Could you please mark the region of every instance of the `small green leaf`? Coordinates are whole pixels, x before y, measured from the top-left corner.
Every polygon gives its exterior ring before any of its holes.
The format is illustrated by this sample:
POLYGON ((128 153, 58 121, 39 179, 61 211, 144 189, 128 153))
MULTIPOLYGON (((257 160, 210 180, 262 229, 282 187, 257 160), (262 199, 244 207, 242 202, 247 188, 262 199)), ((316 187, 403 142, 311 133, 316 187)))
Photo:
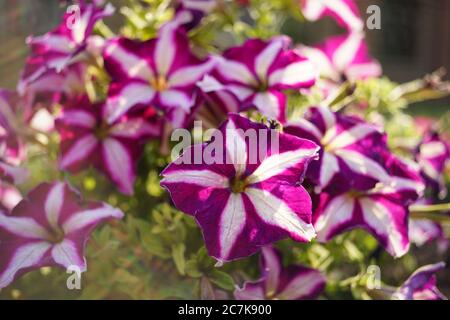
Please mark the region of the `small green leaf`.
POLYGON ((221 288, 225 290, 230 291, 234 290, 234 286, 235 284, 233 278, 228 274, 224 272, 217 269, 213 269, 208 275, 211 282, 215 284, 221 288))
POLYGON ((172 246, 172 257, 178 271, 181 275, 185 275, 185 269, 186 263, 184 253, 185 255, 185 246, 182 242, 178 244, 172 246))

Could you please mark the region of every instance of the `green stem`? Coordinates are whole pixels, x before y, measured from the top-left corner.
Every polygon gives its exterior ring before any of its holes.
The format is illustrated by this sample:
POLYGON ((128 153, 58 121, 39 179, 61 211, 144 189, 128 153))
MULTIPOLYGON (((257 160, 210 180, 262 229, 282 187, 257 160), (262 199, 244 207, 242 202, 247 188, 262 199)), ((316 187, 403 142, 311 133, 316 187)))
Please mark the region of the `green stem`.
POLYGON ((445 203, 445 204, 425 205, 414 205, 409 208, 411 213, 432 213, 446 211, 450 211, 450 203, 445 203))

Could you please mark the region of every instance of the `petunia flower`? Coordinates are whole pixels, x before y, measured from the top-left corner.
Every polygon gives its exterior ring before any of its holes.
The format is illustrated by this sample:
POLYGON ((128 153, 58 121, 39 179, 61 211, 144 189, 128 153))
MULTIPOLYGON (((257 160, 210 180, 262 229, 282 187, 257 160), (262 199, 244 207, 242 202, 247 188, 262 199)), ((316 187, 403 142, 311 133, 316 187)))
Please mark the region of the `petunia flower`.
POLYGON ((181 24, 186 30, 190 30, 198 25, 201 21, 204 16, 209 13, 213 11, 218 5, 218 0, 177 0, 175 20, 181 20, 181 24))
POLYGON ((22 75, 22 81, 28 82, 32 82, 48 69, 54 69, 58 72, 62 71, 68 65, 75 62, 78 55, 86 49, 89 37, 91 36, 95 24, 100 20, 114 13, 114 7, 109 3, 103 7, 99 7, 95 4, 86 4, 85 1, 79 1, 78 5, 69 7, 61 23, 56 29, 41 36, 27 38, 27 42, 31 50, 31 55, 28 60, 27 66, 22 75))
POLYGON ((332 17, 341 26, 346 28, 350 31, 360 31, 364 28, 364 24, 359 12, 359 10, 354 0, 300 0, 300 5, 303 15, 309 20, 316 21, 325 17, 332 17))
POLYGON ((308 108, 304 118, 288 122, 283 132, 308 139, 321 146, 319 161, 312 163, 308 169, 307 176, 313 184, 322 189, 330 187, 343 191, 350 189, 363 190, 372 189, 381 178, 386 178, 381 159, 380 154, 388 149, 385 142, 386 138, 379 127, 370 124, 358 118, 344 115, 333 112, 326 106, 308 108))
POLYGON ((446 237, 443 229, 441 225, 433 221, 426 219, 410 219, 409 226, 409 234, 410 242, 414 244, 419 247, 431 242, 435 240, 437 241, 439 251, 445 252, 448 247, 448 241, 446 237))
POLYGON ((78 266, 83 273, 86 269, 86 262, 84 256, 85 246, 90 234, 101 223, 112 218, 122 219, 123 215, 121 211, 103 203, 94 202, 82 203, 75 192, 66 183, 58 182, 53 184, 45 183, 41 184, 30 192, 27 197, 23 200, 13 209, 11 214, 0 213, 0 250, 2 254, 0 258, 0 288, 6 287, 17 278, 27 272, 45 266, 59 266, 65 268, 72 266, 78 266))
POLYGON ((403 300, 448 300, 439 290, 436 286, 436 280, 435 273, 445 268, 445 264, 446 263, 442 262, 431 265, 427 265, 422 267, 418 269, 407 279, 403 285, 401 285, 393 295, 392 299, 403 300))
POLYGON ((390 178, 383 180, 372 189, 365 191, 352 190, 347 192, 334 194, 324 192, 319 195, 313 216, 314 226, 317 232, 317 239, 322 242, 328 241, 337 235, 355 228, 360 228, 364 229, 374 236, 383 247, 394 257, 399 257, 405 254, 409 249, 408 226, 408 207, 423 194, 424 186, 417 168, 413 167, 390 154, 384 154, 384 159, 386 171, 383 175, 390 178))
MULTIPOLYGON (((448 247, 448 241, 445 235, 445 233, 441 225, 434 221, 428 219, 422 218, 414 218, 409 220, 409 236, 410 242, 414 244, 418 247, 420 247, 433 241, 436 241, 438 252, 445 252, 448 247)), ((433 205, 433 200, 429 198, 421 198, 413 204, 416 205, 433 205)))
MULTIPOLYGON (((17 87, 17 91, 20 95, 28 97, 34 105, 39 104, 48 108, 54 103, 63 103, 64 99, 69 99, 85 93, 86 92, 85 85, 87 78, 86 70, 87 66, 82 63, 75 63, 68 66, 58 73, 55 69, 48 69, 41 73, 39 77, 30 81, 27 79, 20 79, 17 87)), ((32 107, 36 110, 36 105, 32 107)))
POLYGON ((285 89, 296 89, 312 87, 318 75, 316 69, 312 63, 288 48, 291 41, 285 37, 276 37, 269 41, 254 39, 247 40, 243 45, 226 50, 212 74, 204 78, 199 85, 205 93, 216 92, 225 90, 235 95, 241 103, 241 111, 254 107, 264 116, 284 122, 286 115, 286 97, 284 93, 285 89))
POLYGON ((136 164, 142 152, 143 143, 153 137, 157 137, 160 133, 160 125, 151 119, 146 119, 144 114, 139 114, 124 116, 110 124, 106 121, 104 110, 104 104, 91 104, 87 97, 82 97, 66 105, 56 123, 56 127, 61 137, 61 155, 59 159, 60 168, 75 173, 89 165, 93 165, 107 176, 110 180, 114 182, 120 191, 125 194, 132 194, 136 173, 136 164))
POLYGON ((110 41, 106 46, 104 52, 105 66, 112 79, 112 83, 109 89, 108 98, 106 106, 106 114, 108 122, 112 122, 132 109, 144 109, 151 106, 162 111, 175 127, 182 126, 184 120, 194 106, 197 93, 196 83, 214 66, 214 59, 201 60, 191 53, 187 36, 175 21, 164 25, 159 31, 158 37, 144 42, 138 42, 124 38, 117 38, 110 41))
POLYGON ((445 196, 447 192, 444 177, 445 170, 447 165, 450 164, 450 148, 445 141, 443 141, 437 132, 427 132, 423 140, 417 148, 416 153, 416 158, 422 170, 422 174, 430 189, 441 198, 445 196))
POLYGON ((316 158, 318 147, 313 142, 277 132, 261 124, 255 123, 236 114, 230 114, 229 119, 220 128, 218 136, 223 138, 204 144, 198 144, 186 149, 182 156, 170 164, 162 173, 163 177, 161 185, 168 190, 176 207, 185 213, 194 216, 202 230, 206 246, 210 255, 221 261, 228 261, 248 256, 258 251, 262 246, 272 243, 288 236, 297 241, 308 242, 316 235, 311 224, 311 200, 309 195, 301 185, 304 173, 310 161, 316 158), (216 147, 214 160, 204 156, 199 162, 198 156, 208 152, 216 147), (258 137, 257 141, 245 136, 253 133, 258 137))
POLYGON ((270 247, 264 247, 261 252, 261 278, 254 282, 246 282, 243 287, 235 290, 234 294, 236 299, 241 300, 265 300, 269 299, 278 300, 290 300, 313 299, 317 297, 324 289, 326 280, 324 276, 317 270, 297 265, 292 265, 284 268, 282 264, 282 258, 279 251, 270 247))
POLYGON ((381 65, 369 55, 367 45, 364 39, 364 34, 360 32, 352 32, 348 34, 330 37, 322 43, 312 47, 301 45, 296 48, 299 54, 308 58, 318 69, 322 78, 329 80, 335 83, 340 83, 346 80, 354 81, 369 78, 379 77, 382 73, 381 65))

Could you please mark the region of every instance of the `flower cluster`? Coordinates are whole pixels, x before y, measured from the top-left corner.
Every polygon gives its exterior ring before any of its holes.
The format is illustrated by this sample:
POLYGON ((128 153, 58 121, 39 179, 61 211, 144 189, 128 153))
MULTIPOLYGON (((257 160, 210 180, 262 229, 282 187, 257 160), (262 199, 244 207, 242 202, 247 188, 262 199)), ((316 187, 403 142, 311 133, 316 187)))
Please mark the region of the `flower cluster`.
MULTIPOLYGON (((446 235, 440 222, 449 220, 445 213, 446 171, 450 162, 450 144, 436 123, 409 147, 399 148, 386 124, 403 111, 388 115, 365 108, 374 101, 362 100, 357 89, 370 87, 370 81, 383 81, 380 63, 370 56, 364 33, 364 24, 354 0, 300 0, 297 8, 309 22, 330 16, 346 33, 329 37, 317 45, 307 46, 281 34, 260 35, 258 28, 234 21, 242 10, 251 18, 259 15, 247 9, 251 1, 181 0, 156 4, 155 13, 133 15, 128 7, 121 10, 129 20, 125 29, 113 32, 101 20, 114 14, 114 7, 101 1, 79 1, 66 12, 60 25, 48 33, 27 39, 30 51, 16 91, 0 90, 0 289, 11 285, 21 275, 44 266, 77 267, 83 272, 87 269, 85 249, 92 232, 102 223, 127 216, 126 223, 111 224, 118 241, 133 248, 115 260, 125 264, 114 274, 123 275, 137 263, 140 271, 154 265, 156 270, 168 269, 200 280, 201 295, 217 292, 213 284, 227 291, 223 296, 239 299, 316 299, 326 290, 326 284, 349 272, 344 263, 357 263, 359 268, 385 252, 396 259, 406 254, 413 243, 419 247, 437 240, 446 251, 446 235), (168 150, 178 133, 195 131, 195 120, 201 120, 209 135, 177 150, 169 161, 168 150), (260 254, 259 278, 250 257, 260 254), (162 268, 159 259, 174 260, 174 268, 162 268), (83 201, 81 195, 104 198, 105 202, 83 201), (217 269, 226 264, 231 275, 217 269), (237 264, 244 259, 253 269, 237 264), (342 272, 328 274, 342 265, 342 272), (40 163, 32 160, 45 154, 40 163), (23 166, 29 166, 32 179, 23 166), (210 257, 202 256, 202 247, 210 257)), ((435 273, 445 267, 441 263, 419 268, 402 286, 381 288, 380 294, 393 299, 441 299, 445 297, 436 287, 435 273)), ((406 101, 397 85, 388 95, 406 101)), ((435 90, 425 80, 424 90, 435 90)), ((352 288, 364 277, 358 274, 352 288)), ((374 89, 371 95, 383 94, 374 89)), ((376 291, 367 289, 368 296, 376 291)))

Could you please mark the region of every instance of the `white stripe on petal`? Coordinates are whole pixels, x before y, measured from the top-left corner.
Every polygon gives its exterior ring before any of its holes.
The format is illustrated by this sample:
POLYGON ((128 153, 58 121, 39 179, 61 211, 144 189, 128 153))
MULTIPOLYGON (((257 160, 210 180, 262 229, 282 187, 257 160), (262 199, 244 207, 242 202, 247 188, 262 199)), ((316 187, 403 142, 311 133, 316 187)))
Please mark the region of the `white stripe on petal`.
POLYGON ((367 198, 359 199, 364 219, 368 226, 375 230, 377 234, 387 238, 388 242, 387 246, 391 254, 398 258, 403 255, 409 250, 409 245, 404 245, 402 235, 398 231, 394 223, 392 215, 387 208, 380 203, 367 198))
POLYGON ((269 92, 260 92, 255 95, 253 101, 254 104, 260 113, 270 118, 275 119, 281 116, 281 107, 279 99, 276 96, 269 92))
POLYGON ((96 137, 92 134, 88 134, 81 138, 76 141, 72 146, 62 157, 60 161, 60 168, 65 169, 76 162, 84 159, 89 156, 94 149, 97 145, 98 141, 96 137))
POLYGON ((305 83, 309 82, 314 81, 318 78, 318 71, 314 64, 308 60, 304 60, 299 62, 293 63, 284 68, 276 70, 269 76, 269 82, 270 86, 279 84, 284 85, 293 85, 299 83, 305 83))
POLYGON ((102 147, 102 151, 104 160, 104 164, 107 170, 114 180, 119 186, 122 191, 128 193, 133 193, 133 187, 134 179, 133 166, 134 164, 128 151, 123 145, 122 143, 115 139, 111 138, 108 138, 103 141, 102 147))
POLYGON ((319 142, 322 138, 322 134, 318 128, 311 122, 305 119, 301 118, 293 122, 289 122, 287 126, 295 128, 296 127, 304 131, 306 131, 316 138, 319 142))
POLYGON ((183 109, 185 112, 189 112, 191 108, 194 104, 194 100, 192 96, 190 96, 183 91, 179 90, 168 90, 166 91, 160 92, 160 98, 161 102, 165 107, 170 108, 174 107, 183 109))
POLYGON ((148 64, 146 60, 142 59, 141 58, 126 50, 117 43, 110 43, 105 50, 105 54, 110 58, 116 62, 121 67, 122 71, 132 78, 138 78, 145 81, 148 81, 154 77, 153 71, 148 64))
POLYGON ((246 215, 242 198, 240 194, 231 193, 227 203, 221 215, 220 220, 220 229, 219 234, 221 258, 226 260, 229 255, 232 249, 242 231, 245 226, 246 220, 246 215))
POLYGON ((281 300, 289 300, 300 299, 304 297, 308 297, 316 288, 325 282, 324 278, 319 272, 315 271, 310 271, 301 274, 291 280, 284 289, 284 290, 277 295, 277 298, 281 300))
POLYGON ((46 239, 49 235, 46 229, 38 223, 33 219, 28 217, 23 217, 7 216, 0 212, 0 227, 6 229, 7 231, 20 237, 31 239, 46 239))
POLYGON ((335 126, 336 122, 336 117, 334 113, 327 107, 323 106, 321 106, 317 108, 317 110, 321 116, 322 120, 323 120, 327 130, 335 126))
POLYGON ((373 133, 380 132, 376 127, 364 124, 358 124, 350 129, 342 132, 338 135, 333 138, 327 145, 327 150, 331 151, 332 150, 337 149, 344 148, 364 138, 373 133))
POLYGON ((382 166, 373 160, 358 152, 353 151, 344 149, 339 150, 335 150, 334 153, 336 156, 341 158, 349 167, 353 171, 359 174, 365 175, 371 177, 380 181, 389 181, 389 175, 382 166))
POLYGON ((66 36, 64 36, 53 34, 48 33, 42 36, 32 38, 31 43, 33 44, 37 44, 42 45, 47 47, 53 51, 55 51, 63 53, 69 53, 74 49, 74 45, 70 39, 66 36))
POLYGON ((315 231, 312 225, 304 221, 294 212, 280 199, 269 192, 264 190, 248 187, 246 192, 255 208, 257 214, 267 224, 278 227, 296 236, 309 241, 315 237, 315 231))
POLYGON ((78 252, 75 244, 70 240, 66 239, 60 243, 54 245, 51 252, 52 257, 56 263, 66 268, 70 266, 78 266, 81 272, 86 271, 86 262, 84 257, 80 256, 78 252))
POLYGON ((327 152, 324 152, 322 158, 322 163, 320 169, 320 187, 324 188, 328 185, 335 174, 339 172, 339 167, 337 159, 334 155, 327 152))
POLYGON ((22 246, 17 249, 6 268, 0 275, 0 288, 3 288, 7 286, 13 281, 15 276, 20 269, 28 268, 40 263, 41 260, 47 251, 52 246, 48 242, 40 241, 27 244, 22 246))
POLYGON ((353 60, 354 60, 358 50, 364 38, 363 34, 355 32, 349 35, 342 43, 340 46, 335 52, 332 59, 337 68, 342 72, 346 70, 353 60))
POLYGON ((151 86, 143 83, 133 83, 123 88, 119 95, 111 98, 107 100, 106 104, 106 111, 107 121, 110 123, 116 120, 134 106, 138 104, 149 104, 154 97, 155 93, 151 86))
POLYGON ((229 178, 209 170, 176 170, 168 173, 163 173, 164 177, 160 183, 186 183, 193 184, 205 187, 221 188, 225 188, 229 187, 229 178))
POLYGON ((72 215, 63 223, 62 228, 66 235, 70 235, 70 234, 93 224, 95 224, 102 220, 106 218, 114 218, 119 219, 123 218, 123 214, 121 210, 112 207, 104 203, 103 206, 96 208, 78 212, 72 215))
POLYGON ((60 118, 65 124, 70 125, 78 126, 86 128, 92 128, 96 125, 96 121, 95 117, 91 114, 85 111, 79 111, 71 110, 69 111, 63 111, 63 112, 60 118))
POLYGON ((185 67, 179 69, 169 76, 168 83, 169 87, 185 86, 194 84, 202 78, 204 74, 208 72, 214 67, 215 61, 214 59, 211 59, 206 62, 198 65, 185 67))
POLYGON ((263 160, 256 170, 247 178, 248 183, 252 184, 266 180, 281 173, 305 159, 313 157, 317 154, 319 148, 311 149, 305 149, 299 149, 294 151, 290 151, 278 154, 275 154, 263 160))
POLYGON ((382 69, 381 65, 377 61, 373 61, 373 62, 354 64, 348 67, 345 71, 346 75, 349 80, 354 81, 361 79, 367 78, 376 77, 380 76, 382 73, 382 69))
POLYGON ((58 227, 58 222, 64 201, 65 194, 64 196, 65 183, 59 182, 53 186, 49 192, 45 201, 45 209, 46 217, 50 225, 54 228, 58 227))
POLYGON ((332 199, 327 205, 323 212, 319 217, 315 223, 314 226, 318 234, 317 239, 322 242, 329 240, 331 238, 333 230, 340 225, 345 223, 352 219, 354 209, 355 201, 352 197, 345 195, 338 196, 332 199))
POLYGON ((267 47, 263 51, 259 53, 255 60, 255 70, 258 76, 260 81, 265 82, 268 76, 268 70, 273 63, 283 47, 283 39, 276 39, 271 41, 267 47))
POLYGON ((217 70, 222 76, 229 80, 250 85, 256 85, 257 81, 254 76, 247 67, 247 66, 241 63, 235 61, 220 59, 218 64, 217 70))
POLYGON ((175 40, 175 35, 177 24, 175 23, 168 23, 161 28, 157 39, 154 58, 156 67, 159 75, 166 76, 175 58, 177 48, 177 44, 175 40))
POLYGON ((277 292, 280 276, 282 271, 282 267, 280 259, 277 255, 275 250, 270 247, 264 247, 261 252, 263 259, 265 268, 264 272, 266 277, 265 279, 266 293, 270 296, 277 292))
POLYGON ((323 5, 327 7, 337 15, 354 31, 359 31, 363 29, 363 23, 361 19, 357 16, 355 14, 344 1, 336 1, 320 0, 323 4, 323 5))
POLYGON ((231 85, 227 85, 225 88, 230 91, 241 101, 243 101, 249 97, 254 93, 253 89, 249 88, 245 86, 240 85, 230 84, 231 85))
POLYGON ((420 156, 426 158, 433 158, 445 155, 447 151, 447 149, 444 143, 439 141, 433 141, 421 145, 420 148, 420 156))
POLYGON ((120 122, 112 127, 110 130, 110 135, 117 137, 137 139, 147 135, 156 136, 160 133, 160 129, 159 125, 149 123, 140 117, 135 119, 131 119, 125 122, 120 122))
POLYGON ((71 26, 72 36, 76 43, 81 44, 85 38, 86 36, 86 31, 89 21, 90 20, 93 13, 94 7, 92 6, 87 6, 85 10, 82 15, 77 17, 74 20, 75 23, 71 26))
POLYGON ((244 133, 242 129, 237 129, 233 121, 229 120, 226 127, 226 142, 227 162, 228 164, 228 158, 234 166, 236 171, 237 176, 243 174, 246 169, 246 166, 248 158, 247 149, 247 145, 243 135, 244 133))
POLYGON ((309 59, 319 70, 321 75, 336 81, 340 81, 340 75, 337 73, 326 54, 321 50, 316 48, 304 46, 298 46, 297 50, 299 54, 309 59))
POLYGON ((205 75, 201 80, 197 82, 197 86, 205 93, 217 91, 224 89, 224 85, 218 81, 215 77, 209 75, 205 75))

